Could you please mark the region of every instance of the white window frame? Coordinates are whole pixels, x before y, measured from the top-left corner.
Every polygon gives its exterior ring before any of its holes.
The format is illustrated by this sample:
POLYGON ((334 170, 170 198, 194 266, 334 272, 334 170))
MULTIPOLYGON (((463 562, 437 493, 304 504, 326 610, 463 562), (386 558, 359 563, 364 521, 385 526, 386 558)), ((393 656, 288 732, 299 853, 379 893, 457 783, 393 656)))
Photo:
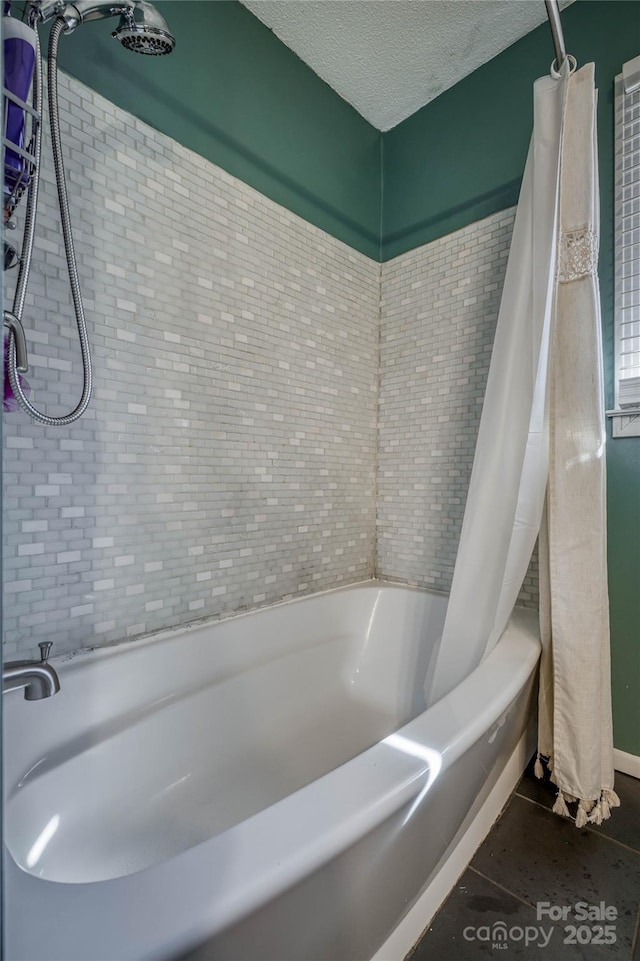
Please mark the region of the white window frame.
POLYGON ((615 216, 615 409, 609 413, 613 418, 613 438, 640 436, 640 377, 623 377, 623 370, 627 368, 631 357, 633 365, 640 367, 640 56, 625 64, 615 83, 615 136, 616 146, 614 209, 615 216), (629 351, 629 339, 623 340, 623 334, 629 335, 631 324, 638 324, 638 341, 629 351))

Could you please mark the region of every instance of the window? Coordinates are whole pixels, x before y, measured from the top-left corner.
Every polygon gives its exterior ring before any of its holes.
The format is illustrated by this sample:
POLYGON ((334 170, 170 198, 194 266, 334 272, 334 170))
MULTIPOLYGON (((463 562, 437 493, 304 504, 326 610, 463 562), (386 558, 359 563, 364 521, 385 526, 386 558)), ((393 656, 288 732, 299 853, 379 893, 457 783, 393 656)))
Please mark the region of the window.
POLYGON ((613 437, 640 436, 640 56, 624 65, 622 74, 616 78, 615 102, 616 153, 615 180, 615 350, 616 367, 615 376, 615 408, 613 426, 613 437))

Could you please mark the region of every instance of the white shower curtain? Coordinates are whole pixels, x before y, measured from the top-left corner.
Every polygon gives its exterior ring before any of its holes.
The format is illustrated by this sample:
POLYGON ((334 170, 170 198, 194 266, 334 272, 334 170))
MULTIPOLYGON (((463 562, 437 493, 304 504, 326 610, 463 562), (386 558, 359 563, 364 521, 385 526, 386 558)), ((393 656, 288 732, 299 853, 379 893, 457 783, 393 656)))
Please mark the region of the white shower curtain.
POLYGON ((561 78, 545 77, 534 84, 534 127, 517 210, 470 483, 444 629, 433 677, 427 681, 427 696, 430 704, 445 695, 477 666, 485 652, 495 644, 507 624, 528 566, 540 526, 548 472, 547 377, 559 216, 560 157, 563 119, 570 65, 565 61, 561 78))
POLYGON ((450 598, 434 673, 425 686, 430 703, 441 698, 474 668, 499 639, 513 610, 539 531, 542 656, 537 774, 541 775, 540 755, 548 756, 559 795, 553 810, 568 815, 567 802, 579 801, 575 824, 603 820, 619 802, 613 790, 613 773, 607 580, 602 356, 597 268, 599 191, 597 178, 594 67, 591 63, 572 75, 566 59, 561 74, 537 81, 534 87, 534 129, 519 201, 450 598))

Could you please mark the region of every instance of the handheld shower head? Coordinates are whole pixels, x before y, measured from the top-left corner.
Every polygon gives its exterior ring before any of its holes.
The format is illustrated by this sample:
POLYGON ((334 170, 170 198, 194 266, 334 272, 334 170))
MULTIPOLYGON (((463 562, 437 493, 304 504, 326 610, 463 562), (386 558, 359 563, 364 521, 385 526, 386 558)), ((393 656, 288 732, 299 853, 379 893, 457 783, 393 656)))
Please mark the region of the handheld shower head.
POLYGON ((175 45, 175 39, 170 32, 164 19, 158 12, 153 5, 145 0, 139 0, 134 5, 125 9, 122 13, 119 26, 112 34, 125 48, 141 54, 158 56, 171 53, 175 45))

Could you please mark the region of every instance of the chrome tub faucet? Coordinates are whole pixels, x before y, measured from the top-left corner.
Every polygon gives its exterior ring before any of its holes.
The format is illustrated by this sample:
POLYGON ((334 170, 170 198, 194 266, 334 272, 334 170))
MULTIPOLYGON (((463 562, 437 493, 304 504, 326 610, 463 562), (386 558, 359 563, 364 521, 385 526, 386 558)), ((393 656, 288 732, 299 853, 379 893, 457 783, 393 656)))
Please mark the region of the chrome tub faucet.
POLYGON ((40 642, 39 646, 41 654, 41 661, 16 661, 4 663, 2 671, 3 693, 24 687, 24 698, 28 700, 37 700, 52 696, 60 690, 60 684, 58 676, 55 670, 48 662, 49 653, 52 646, 52 642, 40 642))

